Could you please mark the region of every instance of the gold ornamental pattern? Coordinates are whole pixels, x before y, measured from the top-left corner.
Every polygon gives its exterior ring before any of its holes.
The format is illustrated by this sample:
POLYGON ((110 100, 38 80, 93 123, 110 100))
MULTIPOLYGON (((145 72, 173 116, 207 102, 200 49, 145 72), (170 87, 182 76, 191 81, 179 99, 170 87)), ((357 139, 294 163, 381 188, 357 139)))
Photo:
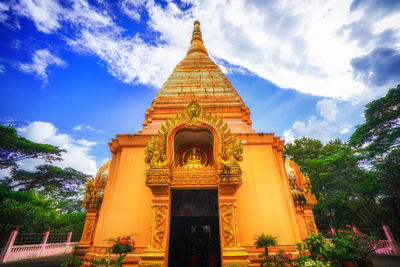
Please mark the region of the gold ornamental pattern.
POLYGON ((309 234, 314 233, 318 233, 318 231, 315 223, 314 216, 304 216, 305 221, 306 223, 307 231, 309 234))
POLYGON ((96 218, 88 218, 85 223, 83 233, 81 239, 79 243, 81 245, 89 245, 91 241, 91 237, 94 229, 95 219, 96 218))
POLYGON ((166 120, 166 122, 162 124, 157 136, 151 138, 147 143, 145 151, 145 163, 149 164, 149 168, 162 167, 167 164, 167 156, 166 151, 168 134, 173 127, 181 123, 186 122, 186 127, 200 127, 204 123, 208 123, 214 126, 219 133, 221 140, 221 163, 233 165, 242 160, 242 152, 243 150, 241 142, 236 136, 232 136, 228 124, 216 115, 207 112, 205 108, 201 108, 197 101, 193 101, 188 105, 187 109, 166 120))
POLYGON ((164 240, 166 233, 166 222, 168 211, 168 206, 165 204, 156 204, 158 205, 153 205, 154 216, 153 223, 153 233, 152 244, 152 248, 159 250, 164 249, 164 240))
POLYGON ((235 245, 235 241, 234 210, 234 204, 221 204, 220 206, 220 210, 222 225, 222 234, 223 238, 222 247, 225 248, 233 248, 235 245))

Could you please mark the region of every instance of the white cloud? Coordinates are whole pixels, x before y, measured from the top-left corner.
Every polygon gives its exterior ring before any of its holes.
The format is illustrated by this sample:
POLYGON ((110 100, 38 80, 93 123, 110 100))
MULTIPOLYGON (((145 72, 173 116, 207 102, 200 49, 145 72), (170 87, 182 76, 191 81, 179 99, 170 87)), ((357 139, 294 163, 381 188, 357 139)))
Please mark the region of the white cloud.
POLYGON ((326 121, 321 121, 317 120, 315 116, 311 116, 308 121, 307 124, 303 122, 297 121, 292 125, 292 129, 296 132, 298 136, 303 136, 317 139, 325 143, 330 141, 332 138, 333 134, 337 132, 338 130, 337 128, 326 121))
POLYGON ((295 139, 295 135, 293 131, 290 129, 286 130, 285 130, 283 134, 283 137, 285 141, 285 143, 293 143, 295 139))
POLYGON ((73 128, 74 131, 81 131, 86 130, 91 131, 95 131, 95 129, 89 125, 84 125, 80 124, 82 125, 78 125, 74 127, 73 128))
MULTIPOLYGON (((55 145, 67 150, 67 152, 62 154, 62 161, 51 163, 62 168, 71 167, 82 172, 90 175, 94 175, 97 169, 94 157, 90 155, 91 146, 92 146, 98 143, 82 139, 77 141, 66 134, 59 133, 56 127, 52 124, 48 122, 37 121, 29 123, 27 126, 17 129, 18 133, 30 140, 35 142, 55 145)), ((31 160, 26 160, 21 163, 21 167, 28 170, 33 170, 35 166, 45 163, 41 160, 33 159, 31 160)))
POLYGON ((0 72, 1 74, 5 73, 5 69, 4 65, 1 65, 0 63, 0 72))
POLYGON ((41 78, 46 84, 48 79, 47 69, 50 65, 54 65, 62 67, 66 67, 66 63, 61 59, 56 56, 51 54, 47 49, 43 49, 41 50, 36 50, 33 56, 32 60, 33 62, 29 64, 29 63, 24 64, 20 63, 19 66, 20 69, 25 72, 34 74, 41 78))
POLYGON ((6 21, 8 19, 8 15, 6 13, 9 9, 9 5, 0 2, 0 22, 2 23, 6 21))
POLYGON ((345 123, 346 124, 342 124, 340 127, 341 131, 340 129, 340 134, 344 134, 349 133, 351 129, 353 126, 351 124, 345 123))
POLYGON ((328 120, 331 121, 335 120, 338 110, 335 101, 330 99, 324 99, 320 101, 319 100, 316 106, 318 111, 320 114, 322 116, 328 120))
MULTIPOLYGON (((282 88, 292 88, 304 93, 321 96, 342 99, 364 100, 376 95, 387 87, 372 88, 362 81, 354 79, 351 59, 365 55, 372 51, 380 42, 373 42, 368 46, 362 46, 357 42, 349 42, 350 29, 343 26, 352 24, 365 15, 365 11, 350 12, 351 2, 331 0, 327 1, 310 0, 288 1, 271 1, 251 2, 216 0, 194 1, 185 1, 186 9, 182 9, 172 1, 168 1, 162 6, 152 1, 125 0, 120 3, 120 10, 138 23, 146 12, 149 34, 132 36, 127 36, 124 29, 116 24, 106 10, 101 11, 90 5, 84 0, 72 0, 70 7, 62 7, 54 1, 36 0, 23 0, 17 7, 18 14, 32 19, 39 30, 47 33, 57 31, 65 21, 71 24, 76 30, 75 34, 69 35, 68 44, 76 51, 97 56, 106 63, 109 72, 122 81, 128 83, 140 83, 160 88, 174 67, 185 54, 188 47, 194 19, 198 19, 202 22, 203 38, 212 58, 217 61, 221 59, 234 66, 249 70, 257 75, 270 81, 282 88), (146 40, 147 36, 152 36, 151 43, 146 40)), ((394 27, 396 15, 392 18, 375 23, 376 32, 394 27)), ((229 72, 225 65, 224 70, 229 72)))
POLYGON ((90 147, 99 144, 96 142, 90 141, 83 139, 81 139, 76 142, 76 143, 86 147, 90 147))
POLYGON ((140 22, 141 16, 140 12, 142 8, 145 4, 145 1, 139 0, 123 0, 121 3, 121 9, 123 13, 124 13, 137 22, 140 22))
POLYGON ((63 15, 62 8, 57 1, 49 0, 21 0, 14 5, 13 8, 14 11, 21 16, 24 16, 31 19, 35 24, 38 30, 47 33, 54 31, 61 27, 59 20, 63 15))
POLYGON ((292 127, 284 131, 283 136, 286 142, 291 143, 297 138, 306 137, 317 139, 325 143, 326 143, 333 139, 338 138, 338 136, 348 134, 352 129, 353 125, 346 123, 340 123, 336 121, 336 116, 338 109, 336 106, 336 102, 330 99, 324 99, 317 102, 316 107, 319 113, 322 117, 322 119, 318 119, 317 116, 310 116, 306 122, 300 121, 295 121, 292 126, 292 127))

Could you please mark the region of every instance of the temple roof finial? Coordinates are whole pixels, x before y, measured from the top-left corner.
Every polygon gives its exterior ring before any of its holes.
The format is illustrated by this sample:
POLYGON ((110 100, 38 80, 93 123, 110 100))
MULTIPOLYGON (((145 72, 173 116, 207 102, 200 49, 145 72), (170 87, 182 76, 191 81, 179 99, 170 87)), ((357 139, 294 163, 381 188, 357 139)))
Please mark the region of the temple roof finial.
POLYGON ((207 55, 208 55, 207 49, 204 46, 201 32, 200 27, 200 22, 197 20, 195 20, 194 23, 194 27, 192 35, 191 44, 191 45, 187 53, 187 55, 189 55, 195 52, 199 52, 204 53, 207 55))

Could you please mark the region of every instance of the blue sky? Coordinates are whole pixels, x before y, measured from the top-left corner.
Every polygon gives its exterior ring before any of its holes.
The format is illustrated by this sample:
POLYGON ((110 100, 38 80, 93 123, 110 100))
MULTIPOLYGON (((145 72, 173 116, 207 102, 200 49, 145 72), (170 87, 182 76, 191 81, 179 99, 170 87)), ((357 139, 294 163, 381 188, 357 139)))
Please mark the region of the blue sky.
MULTIPOLYGON (((68 150, 59 166, 70 166, 92 175, 99 166, 111 157, 107 144, 116 134, 135 133, 141 129, 145 111, 177 63, 184 57, 189 45, 194 19, 200 19, 204 42, 212 59, 219 65, 250 109, 254 129, 259 132, 272 132, 288 141, 304 136, 320 139, 324 142, 337 138, 347 141, 355 126, 363 122, 362 114, 366 103, 380 97, 400 82, 400 0, 311 1, 225 1, 207 0, 203 1, 77 0, 62 1, 38 0, 0 1, 0 123, 11 123, 17 127, 20 134, 34 141, 58 145, 68 150)), ((40 161, 30 160, 20 164, 23 168, 32 170, 40 161)))

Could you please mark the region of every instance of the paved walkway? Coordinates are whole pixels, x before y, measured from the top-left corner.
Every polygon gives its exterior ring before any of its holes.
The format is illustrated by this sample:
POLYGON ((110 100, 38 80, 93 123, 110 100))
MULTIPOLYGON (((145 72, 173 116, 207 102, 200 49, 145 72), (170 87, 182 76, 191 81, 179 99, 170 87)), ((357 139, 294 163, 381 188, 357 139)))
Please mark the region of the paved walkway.
MULTIPOLYGON (((68 255, 63 255, 53 256, 19 261, 0 264, 0 267, 54 267, 59 266, 65 261, 68 255)), ((373 259, 374 263, 374 267, 400 267, 400 257, 390 256, 374 256, 373 259)))

